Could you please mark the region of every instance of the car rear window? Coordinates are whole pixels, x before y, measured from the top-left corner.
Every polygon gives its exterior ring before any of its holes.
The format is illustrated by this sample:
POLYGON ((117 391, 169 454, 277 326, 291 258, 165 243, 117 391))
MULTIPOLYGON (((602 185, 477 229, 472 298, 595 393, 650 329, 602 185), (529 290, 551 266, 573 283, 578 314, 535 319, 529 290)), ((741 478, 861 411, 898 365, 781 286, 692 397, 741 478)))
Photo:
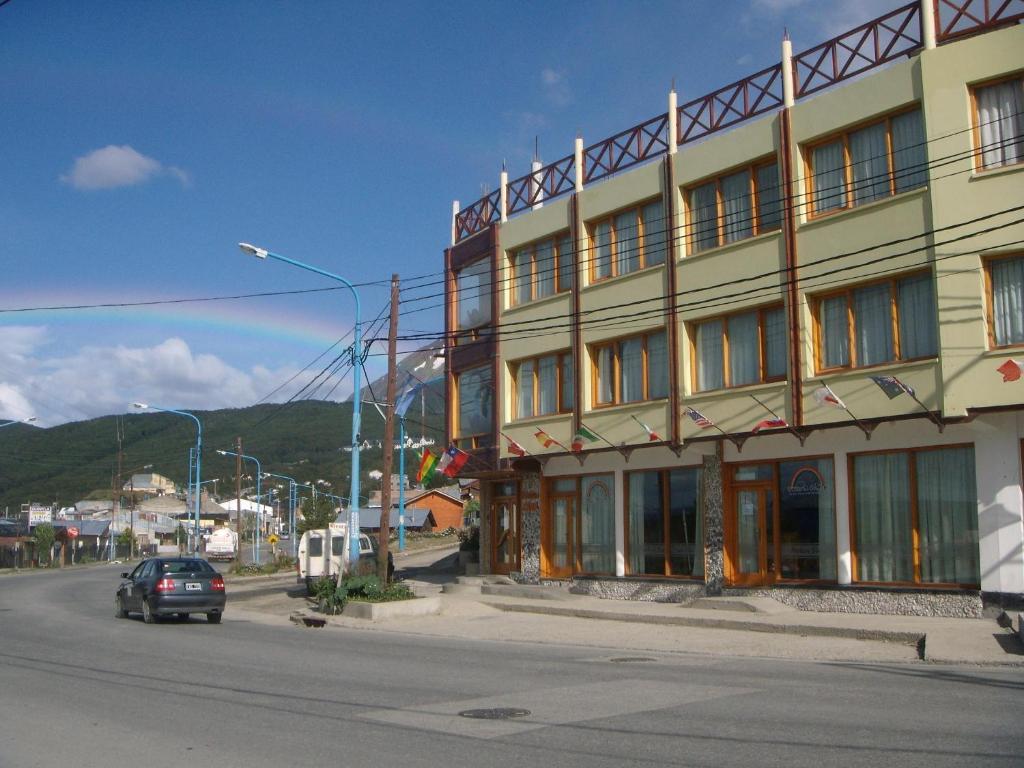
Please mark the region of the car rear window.
POLYGON ((214 569, 207 563, 201 560, 184 560, 182 561, 169 561, 163 563, 163 572, 173 574, 177 573, 200 572, 209 572, 214 569))

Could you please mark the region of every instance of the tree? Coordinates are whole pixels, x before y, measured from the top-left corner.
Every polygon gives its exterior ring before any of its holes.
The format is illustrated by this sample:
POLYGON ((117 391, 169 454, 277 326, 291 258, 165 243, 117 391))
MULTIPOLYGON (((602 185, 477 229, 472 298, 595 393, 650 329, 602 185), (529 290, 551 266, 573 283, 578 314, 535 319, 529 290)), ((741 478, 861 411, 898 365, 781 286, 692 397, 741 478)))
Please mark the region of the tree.
POLYGON ((330 523, 335 522, 337 515, 333 501, 329 498, 321 496, 315 500, 308 498, 303 500, 301 509, 303 517, 297 524, 297 534, 300 535, 308 530, 326 529, 330 523))
POLYGON ((41 563, 43 551, 47 553, 47 561, 51 559, 52 550, 55 540, 55 531, 52 525, 48 523, 43 523, 34 527, 33 532, 33 536, 37 550, 37 557, 41 563))
POLYGON ((118 548, 127 551, 129 559, 134 555, 134 535, 132 529, 127 527, 121 529, 116 539, 118 548))

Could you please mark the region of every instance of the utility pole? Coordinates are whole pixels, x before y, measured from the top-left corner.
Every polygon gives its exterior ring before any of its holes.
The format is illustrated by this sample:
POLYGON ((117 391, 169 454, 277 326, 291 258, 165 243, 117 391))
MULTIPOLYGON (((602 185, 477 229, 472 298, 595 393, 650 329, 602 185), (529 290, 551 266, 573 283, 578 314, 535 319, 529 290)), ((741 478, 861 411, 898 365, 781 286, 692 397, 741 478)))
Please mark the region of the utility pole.
POLYGON ((241 502, 242 446, 242 440, 239 435, 236 440, 236 532, 238 540, 236 558, 238 563, 242 563, 242 554, 243 532, 241 502))
MULTIPOLYGON (((122 426, 121 416, 116 417, 116 427, 118 447, 117 462, 117 478, 115 491, 115 495, 112 506, 111 536, 113 536, 113 526, 115 518, 120 518, 120 512, 123 483, 122 473, 123 465, 122 426)), ((129 559, 131 559, 133 552, 134 537, 133 536, 129 549, 129 559)))
POLYGON ((391 281, 391 307, 388 342, 388 375, 387 380, 383 448, 381 503, 381 510, 379 527, 378 578, 382 584, 386 584, 388 575, 388 554, 389 546, 392 474, 394 443, 394 426, 397 379, 396 353, 399 303, 399 279, 397 274, 393 274, 391 281))

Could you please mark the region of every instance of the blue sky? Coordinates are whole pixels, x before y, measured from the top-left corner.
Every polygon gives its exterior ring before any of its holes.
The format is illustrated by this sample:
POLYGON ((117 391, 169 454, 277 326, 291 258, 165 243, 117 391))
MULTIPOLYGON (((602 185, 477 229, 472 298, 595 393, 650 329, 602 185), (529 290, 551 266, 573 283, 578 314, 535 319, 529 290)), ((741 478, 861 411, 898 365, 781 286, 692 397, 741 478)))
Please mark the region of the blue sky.
MULTIPOLYGON (((899 5, 885 0, 725 0, 721 2, 331 3, 210 2, 11 2, 0 7, 0 92, 4 93, 0 162, 0 309, 194 297, 324 287, 324 280, 284 265, 244 257, 234 244, 243 239, 371 285, 361 288, 364 320, 375 317, 386 302, 391 272, 406 279, 442 270, 453 198, 468 203, 495 186, 503 159, 513 178, 527 171, 536 136, 545 162, 569 154, 577 131, 590 143, 663 111, 673 77, 681 103, 776 62, 784 26, 798 51, 899 5)), ((0 313, 0 418, 38 417, 42 426, 122 411, 134 399, 180 409, 251 405, 294 374, 352 327, 352 301, 344 291, 146 308, 0 313)), ((420 303, 433 309, 403 318, 401 332, 441 331, 440 299, 420 303)), ((273 397, 287 399, 308 373, 273 397)))

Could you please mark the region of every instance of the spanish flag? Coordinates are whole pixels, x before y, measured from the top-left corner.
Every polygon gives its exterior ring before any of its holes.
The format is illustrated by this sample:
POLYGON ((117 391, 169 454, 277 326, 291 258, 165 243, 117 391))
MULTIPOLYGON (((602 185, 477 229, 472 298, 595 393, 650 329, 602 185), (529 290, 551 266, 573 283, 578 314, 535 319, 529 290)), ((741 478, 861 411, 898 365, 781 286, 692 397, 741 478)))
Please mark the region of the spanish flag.
POLYGON ((433 454, 430 450, 425 448, 422 455, 420 464, 416 479, 417 483, 423 483, 428 481, 432 475, 436 467, 439 460, 437 456, 433 454))

